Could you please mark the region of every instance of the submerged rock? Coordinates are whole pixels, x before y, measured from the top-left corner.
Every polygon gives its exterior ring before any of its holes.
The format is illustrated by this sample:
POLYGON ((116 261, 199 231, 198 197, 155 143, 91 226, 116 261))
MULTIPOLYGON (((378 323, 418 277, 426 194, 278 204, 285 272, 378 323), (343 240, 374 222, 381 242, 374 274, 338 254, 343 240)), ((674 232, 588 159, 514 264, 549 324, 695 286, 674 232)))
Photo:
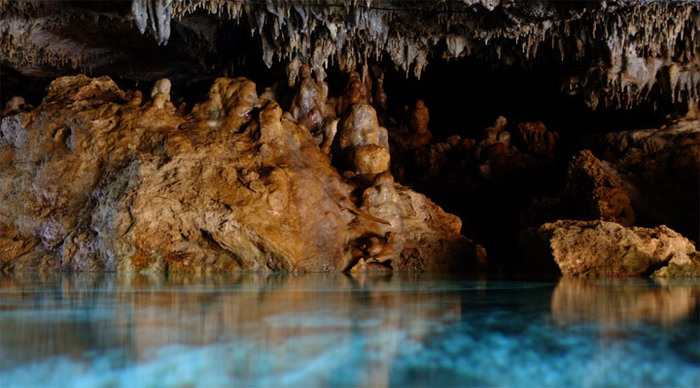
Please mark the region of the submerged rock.
POLYGON ((689 260, 690 256, 698 255, 694 245, 686 238, 664 226, 653 228, 625 227, 617 223, 604 221, 582 221, 560 220, 553 223, 547 223, 538 228, 531 228, 520 236, 522 244, 528 247, 530 259, 542 262, 555 262, 564 276, 637 276, 658 268, 670 260, 689 260))
MULTIPOLYGON (((157 271, 228 270, 341 271, 376 261, 393 270, 449 270, 474 268, 485 256, 483 249, 460 234, 461 220, 444 212, 422 195, 394 183, 381 158, 361 157, 355 167, 360 174, 377 175, 369 186, 342 178, 306 129, 287 117, 276 102, 257 97, 255 84, 245 78, 217 78, 206 101, 196 105, 185 115, 169 102, 169 82, 161 81, 154 88, 152 101, 145 101, 140 92, 122 91, 110 78, 62 77, 51 83, 43 103, 31 112, 4 118, 0 132, 0 270, 36 269, 157 271)), ((361 150, 367 145, 387 147, 386 138, 366 140, 358 121, 353 127, 346 119, 341 130, 340 151, 361 150)), ((369 129, 374 137, 379 127, 374 118, 369 129)), ((357 162, 358 152, 346 161, 357 162)))

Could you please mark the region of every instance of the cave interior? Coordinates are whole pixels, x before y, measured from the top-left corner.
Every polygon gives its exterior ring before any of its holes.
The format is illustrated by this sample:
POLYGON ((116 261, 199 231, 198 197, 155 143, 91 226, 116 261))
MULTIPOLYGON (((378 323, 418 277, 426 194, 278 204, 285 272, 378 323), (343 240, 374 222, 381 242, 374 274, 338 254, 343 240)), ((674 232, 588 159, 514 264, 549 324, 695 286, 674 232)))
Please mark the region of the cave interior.
MULTIPOLYGON (((430 142, 399 152, 392 149, 392 171, 398 183, 423 193, 447 211, 462 218, 462 233, 486 248, 492 272, 525 272, 517 237, 533 201, 556 196, 567 183, 568 162, 586 148, 602 159, 605 151, 597 140, 611 133, 669 126, 678 121, 696 117, 700 77, 700 5, 690 1, 544 1, 522 2, 506 0, 422 1, 206 1, 202 0, 64 1, 0 1, 1 107, 7 106, 15 95, 23 97, 25 111, 40 105, 50 82, 58 77, 83 73, 93 77, 107 75, 124 90, 140 90, 145 97, 158 79, 167 78, 172 82, 171 101, 185 110, 205 99, 210 86, 218 77, 245 77, 255 82, 259 96, 272 89, 283 110, 290 111, 304 69, 328 86, 328 96, 343 96, 353 73, 359 75, 375 96, 379 77, 386 97, 379 119, 392 135, 410 126, 410 111, 419 99, 429 110, 430 142), (484 155, 439 146, 473 138, 474 148, 486 137, 485 129, 498 123, 501 115, 513 151, 484 173, 484 155), (523 162, 513 152, 526 152, 529 143, 519 134, 519 123, 540 123, 557 136, 556 148, 523 162)), ((636 215, 635 226, 650 227, 665 224, 698 244, 700 188, 692 170, 657 185, 632 200, 636 215), (660 200, 665 212, 645 211, 644 202, 660 200)))

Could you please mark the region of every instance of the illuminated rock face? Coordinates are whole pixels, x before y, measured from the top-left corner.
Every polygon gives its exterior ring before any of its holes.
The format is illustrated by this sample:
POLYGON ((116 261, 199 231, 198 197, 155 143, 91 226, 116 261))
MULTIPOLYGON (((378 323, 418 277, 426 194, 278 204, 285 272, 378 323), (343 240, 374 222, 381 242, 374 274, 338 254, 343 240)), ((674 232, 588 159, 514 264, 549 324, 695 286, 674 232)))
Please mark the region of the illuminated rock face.
POLYGON ((343 271, 352 269, 358 262, 375 264, 387 270, 434 270, 475 269, 478 259, 485 259, 483 249, 460 235, 461 220, 444 212, 425 197, 395 183, 387 171, 368 181, 342 178, 308 132, 283 113, 277 102, 258 98, 254 83, 244 78, 218 79, 211 87, 207 101, 190 107, 171 104, 166 80, 156 83, 150 100, 137 92, 120 90, 110 78, 62 77, 51 83, 43 103, 33 111, 3 118, 0 142, 0 266, 3 270, 40 269, 98 270, 218 271, 233 270, 343 271))
POLYGON ((545 224, 531 232, 530 242, 539 240, 541 247, 547 253, 534 253, 542 257, 550 257, 558 266, 562 274, 569 276, 611 276, 620 277, 640 275, 668 263, 670 259, 679 262, 689 262, 698 254, 694 246, 689 240, 664 226, 654 228, 624 227, 618 223, 602 221, 582 221, 561 220, 545 224))
MULTIPOLYGON (((334 271, 474 268, 484 250, 460 236, 461 221, 405 185, 425 193, 465 221, 464 231, 509 265, 519 264, 517 233, 562 219, 615 222, 626 237, 632 226, 668 226, 697 244, 699 238, 700 110, 700 3, 693 1, 606 0, 581 2, 498 0, 413 1, 272 1, 134 0, 130 2, 45 2, 0 0, 0 59, 2 66, 0 161, 0 256, 3 268, 206 270, 244 269, 334 271), (43 89, 55 77, 79 74, 110 75, 122 88, 108 79, 62 78, 52 83, 42 105, 43 89), (633 126, 612 118, 639 114, 656 119, 633 126)), ((597 273, 621 275, 639 272, 607 269, 597 273)), ((693 267, 695 261, 678 258, 671 263, 693 267)))

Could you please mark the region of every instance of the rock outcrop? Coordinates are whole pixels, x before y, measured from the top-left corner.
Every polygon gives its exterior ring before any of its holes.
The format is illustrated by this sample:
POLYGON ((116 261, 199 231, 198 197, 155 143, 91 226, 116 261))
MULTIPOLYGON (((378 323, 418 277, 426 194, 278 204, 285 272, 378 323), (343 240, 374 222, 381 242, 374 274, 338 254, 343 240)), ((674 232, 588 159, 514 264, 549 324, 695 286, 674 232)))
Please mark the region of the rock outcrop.
POLYGON ((617 177, 627 189, 632 205, 640 222, 649 225, 665 224, 700 243, 700 223, 698 219, 700 212, 700 119, 688 117, 676 121, 657 129, 648 129, 611 133, 595 139, 594 143, 598 153, 608 161, 614 164, 617 177))
MULTIPOLYGON (((371 106, 352 105, 335 143, 353 172, 348 179, 340 175, 304 125, 300 125, 274 101, 258 97, 255 84, 245 78, 220 78, 212 85, 207 100, 200 104, 174 106, 169 97, 169 82, 157 82, 149 100, 136 91, 122 91, 110 78, 61 77, 50 84, 44 102, 36 109, 3 118, 0 135, 0 270, 33 269, 159 271, 227 270, 345 271, 370 262, 394 270, 450 270, 474 268, 486 258, 482 248, 460 235, 460 219, 445 212, 422 195, 395 183, 388 170, 388 147, 371 106), (359 125, 374 115, 369 130, 359 125)), ((299 115, 313 110, 301 102, 299 115)))
POLYGON ((624 226, 632 226, 635 222, 635 213, 628 192, 614 166, 598 159, 588 150, 583 150, 574 157, 569 164, 567 175, 567 182, 563 190, 556 197, 536 200, 530 208, 524 213, 524 223, 531 225, 538 225, 545 222, 552 222, 560 219, 599 220, 616 222, 624 226))
POLYGON ((686 238, 664 226, 653 228, 625 227, 617 223, 604 221, 582 221, 560 220, 553 223, 547 223, 538 228, 532 228, 521 235, 521 239, 530 253, 530 259, 556 263, 564 276, 636 276, 651 272, 672 260, 689 261, 698 254, 693 244, 686 238))

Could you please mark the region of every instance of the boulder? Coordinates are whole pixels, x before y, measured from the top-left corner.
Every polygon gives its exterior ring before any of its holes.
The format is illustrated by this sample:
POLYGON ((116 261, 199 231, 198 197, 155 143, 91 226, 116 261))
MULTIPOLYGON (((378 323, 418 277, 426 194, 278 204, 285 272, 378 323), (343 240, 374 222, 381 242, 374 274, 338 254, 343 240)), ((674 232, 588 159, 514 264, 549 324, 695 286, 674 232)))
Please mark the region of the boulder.
POLYGON ((529 259, 542 263, 555 262, 564 276, 638 276, 660 267, 672 259, 687 260, 689 256, 698 254, 694 246, 689 240, 665 226, 653 228, 624 227, 617 223, 598 220, 590 221, 559 220, 553 223, 548 223, 536 228, 532 228, 521 234, 520 239, 523 246, 528 247, 529 259))
POLYGON ((639 223, 649 225, 664 224, 700 243, 700 222, 698 218, 700 211, 700 120, 696 118, 684 118, 657 129, 636 130, 612 133, 595 139, 592 146, 596 148, 596 152, 615 165, 618 179, 626 186, 639 223))
POLYGON ((525 224, 536 225, 561 219, 598 220, 616 222, 624 226, 632 226, 635 222, 635 214, 627 188, 624 184, 614 166, 595 157, 590 150, 582 150, 570 161, 567 173, 567 182, 563 190, 555 197, 536 200, 530 208, 526 210, 523 217, 525 224))

